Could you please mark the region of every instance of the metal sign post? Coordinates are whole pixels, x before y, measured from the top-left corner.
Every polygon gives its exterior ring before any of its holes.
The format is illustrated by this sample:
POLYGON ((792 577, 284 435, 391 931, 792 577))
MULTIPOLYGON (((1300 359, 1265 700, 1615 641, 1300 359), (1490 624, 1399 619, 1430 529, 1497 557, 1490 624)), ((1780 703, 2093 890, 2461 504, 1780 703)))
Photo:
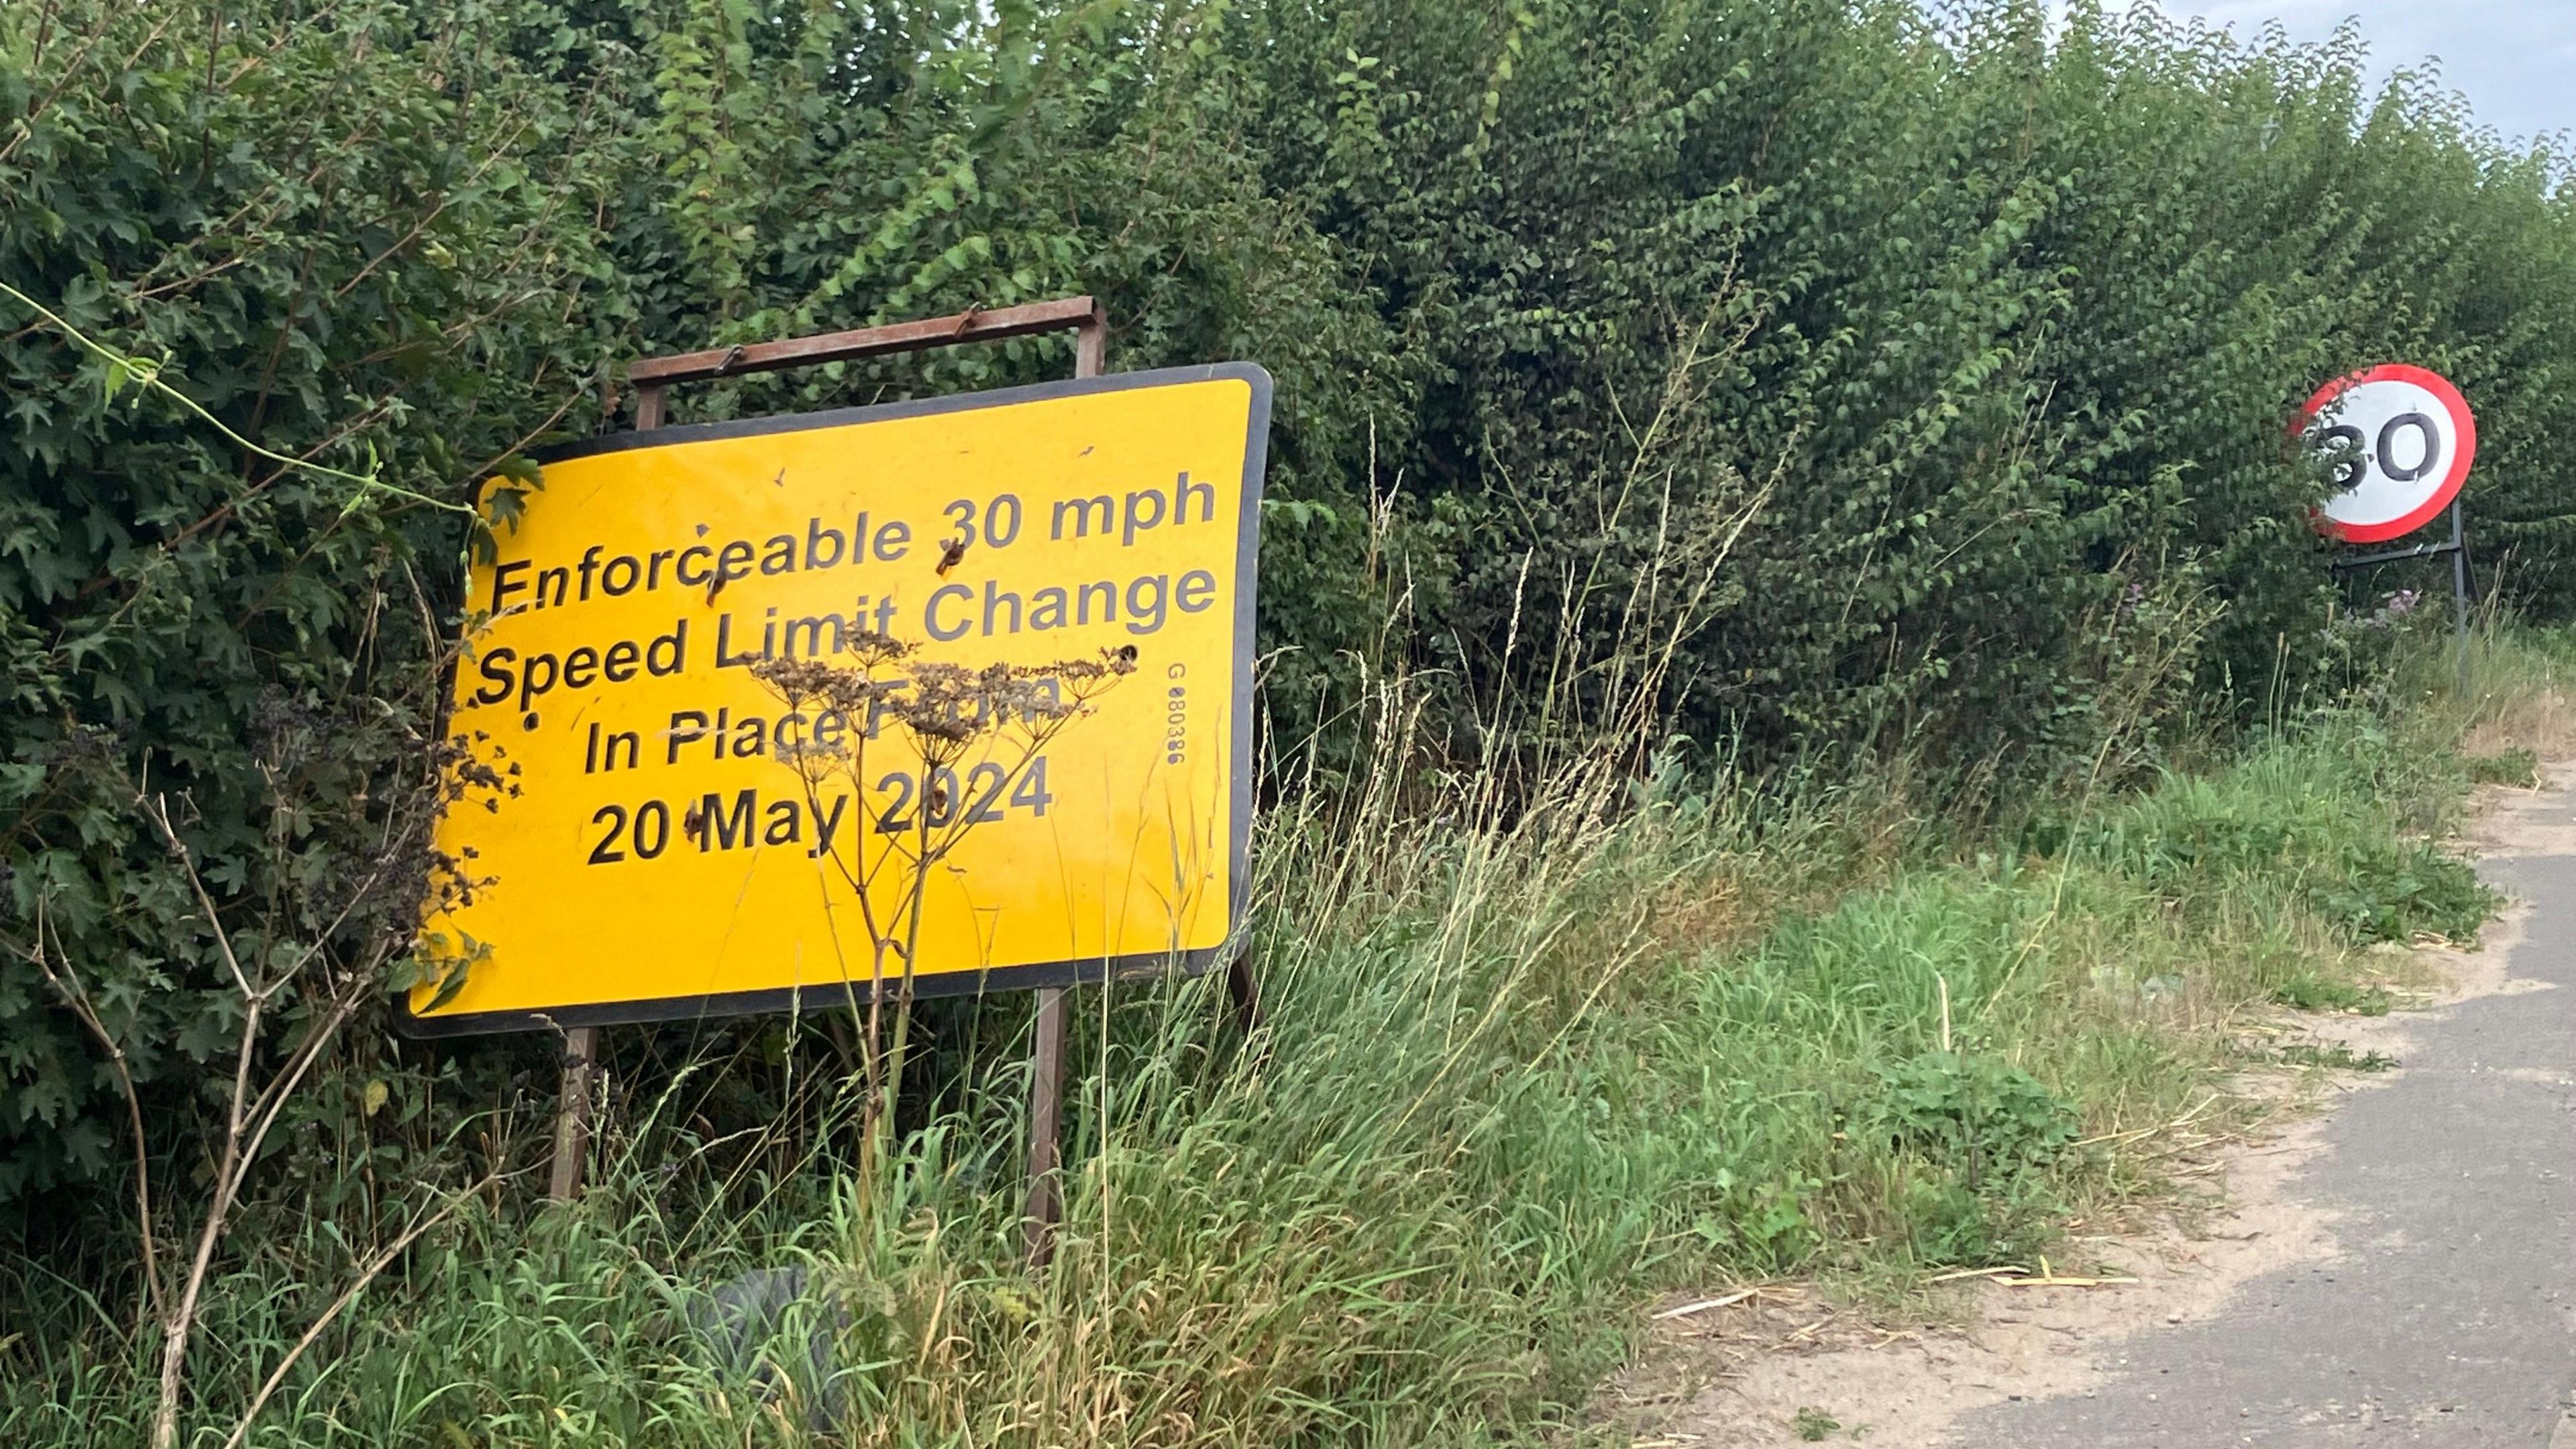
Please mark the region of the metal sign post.
MULTIPOLYGON (((1105 315, 1088 296, 770 343, 737 346, 640 361, 628 370, 636 392, 635 430, 659 429, 665 422, 667 388, 678 384, 1072 329, 1076 334, 1075 378, 1098 378, 1105 363, 1105 315)), ((1033 1053, 1026 1214, 1026 1247, 1033 1266, 1048 1260, 1060 1211, 1060 1120, 1068 1010, 1067 988, 1052 985, 1038 989, 1033 1053)), ((592 1101, 597 1089, 598 1025, 580 1024, 565 1028, 563 1072, 550 1181, 550 1199, 566 1202, 578 1194, 590 1143, 592 1101)))
POLYGON ((2428 557, 2450 556, 2454 600, 2455 656, 2458 686, 2464 691, 2468 685, 2469 597, 2462 503, 2455 497, 2449 506, 2450 532, 2449 540, 2336 560, 2330 566, 2338 572, 2428 557))

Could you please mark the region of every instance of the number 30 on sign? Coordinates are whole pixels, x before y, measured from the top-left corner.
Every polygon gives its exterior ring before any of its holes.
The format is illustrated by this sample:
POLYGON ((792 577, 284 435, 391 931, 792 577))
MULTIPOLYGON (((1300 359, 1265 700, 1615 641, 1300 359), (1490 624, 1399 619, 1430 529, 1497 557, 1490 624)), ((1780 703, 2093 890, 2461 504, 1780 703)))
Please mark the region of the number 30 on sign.
POLYGON ((2467 401, 2449 381, 2422 367, 2390 363, 2337 379, 2317 391, 2303 407, 2295 428, 2313 446, 2336 457, 2335 494, 2320 508, 2319 529, 2346 543, 2375 543, 2398 538, 2429 522, 2456 498, 2473 462, 2477 432, 2467 401))

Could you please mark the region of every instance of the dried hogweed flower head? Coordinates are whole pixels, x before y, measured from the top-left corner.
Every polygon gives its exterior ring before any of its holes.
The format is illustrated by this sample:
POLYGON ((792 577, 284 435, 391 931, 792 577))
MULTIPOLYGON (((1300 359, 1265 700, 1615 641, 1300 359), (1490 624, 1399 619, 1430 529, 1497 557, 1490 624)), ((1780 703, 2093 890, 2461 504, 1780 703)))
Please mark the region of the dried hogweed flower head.
POLYGON ((1102 649, 1096 657, 1059 661, 1048 665, 1029 667, 1018 671, 1025 679, 1050 681, 1063 696, 1067 696, 1077 705, 1087 701, 1135 670, 1138 652, 1134 645, 1111 649, 1102 649))
MULTIPOLYGON (((1088 710, 1090 701, 1137 667, 1135 646, 1102 650, 1095 656, 1038 665, 989 664, 979 669, 944 661, 913 659, 916 647, 881 634, 851 634, 836 658, 770 659, 753 664, 750 671, 793 709, 839 713, 854 727, 845 737, 857 743, 872 735, 875 726, 891 723, 914 738, 929 764, 955 762, 979 739, 1019 729, 1034 741, 1088 710), (905 664, 900 673, 886 667, 905 664)), ((812 778, 829 766, 843 763, 843 751, 813 743, 808 740, 780 747, 780 757, 812 778)))
POLYGON ((910 688, 890 699, 884 713, 919 738, 924 746, 926 756, 953 757, 952 751, 972 741, 980 729, 979 711, 973 707, 980 698, 976 673, 960 665, 935 661, 919 663, 911 671, 910 688))

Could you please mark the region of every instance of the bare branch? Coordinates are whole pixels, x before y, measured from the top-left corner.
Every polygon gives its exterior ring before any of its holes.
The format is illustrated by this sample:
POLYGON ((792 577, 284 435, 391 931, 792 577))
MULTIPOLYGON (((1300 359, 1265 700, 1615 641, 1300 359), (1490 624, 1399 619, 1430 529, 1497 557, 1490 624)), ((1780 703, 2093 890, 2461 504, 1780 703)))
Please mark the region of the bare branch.
POLYGON ((168 815, 165 796, 146 796, 138 794, 135 804, 158 829, 171 853, 180 866, 199 903, 229 971, 244 997, 255 1002, 264 1000, 263 994, 252 987, 240 964, 215 906, 195 868, 191 854, 176 833, 168 815))
MULTIPOLYGON (((137 1226, 149 1316, 156 1321, 165 1317, 164 1292, 157 1260, 154 1217, 151 1205, 149 1167, 142 1110, 122 1043, 107 1029, 65 956, 58 975, 44 944, 50 927, 47 896, 38 897, 34 945, 22 952, 40 971, 108 1054, 128 1110, 134 1157, 137 1226)), ((59 931, 53 931, 56 950, 60 949, 59 931)))

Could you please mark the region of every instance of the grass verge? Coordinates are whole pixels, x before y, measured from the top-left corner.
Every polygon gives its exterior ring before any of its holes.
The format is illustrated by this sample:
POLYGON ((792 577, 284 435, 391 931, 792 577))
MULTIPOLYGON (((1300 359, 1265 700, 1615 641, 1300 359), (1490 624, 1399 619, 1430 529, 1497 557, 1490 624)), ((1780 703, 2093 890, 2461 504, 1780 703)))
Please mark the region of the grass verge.
MULTIPOLYGON (((260 1446, 1115 1445, 1465 1445, 1583 1440, 1574 1405, 1633 1342, 1640 1304, 1673 1287, 1808 1274, 1897 1291, 1935 1271, 2046 1251, 2067 1223, 2159 1192, 2157 1129, 2199 1111, 2245 1061, 2229 1028, 2273 1007, 2385 1009, 2369 943, 2474 935, 2494 901, 2437 843, 2492 759, 2570 753, 2576 721, 2558 692, 2576 652, 2549 638, 2489 631, 2465 693, 2429 685, 2448 665, 2408 666, 2376 707, 2320 713, 2219 764, 2092 807, 2034 813, 2008 833, 1964 847, 1866 789, 1652 788, 1578 775, 1508 822, 1482 825, 1472 797, 1398 809, 1393 789, 1360 789, 1272 823, 1260 936, 1266 1020, 1251 1042, 1235 1038, 1207 982, 1086 993, 1064 1233, 1053 1272, 1019 1269, 1013 1131, 1021 1089, 1007 1053, 955 1074, 894 1162, 864 1181, 828 1167, 748 1176, 668 1098, 639 1112, 598 1189, 572 1213, 499 1196, 425 1239, 320 1338, 240 1440, 260 1446), (782 1263, 805 1270, 812 1294, 739 1330, 766 1343, 758 1362, 709 1349, 705 1286, 782 1263)), ((0 1443, 131 1446, 149 1421, 152 1342, 130 1313, 19 1264, 16 1300, 57 1307, 0 1338, 0 1443)), ((224 1444, 257 1384, 334 1297, 358 1248, 286 1211, 216 1278, 190 1383, 194 1444, 224 1444)))

